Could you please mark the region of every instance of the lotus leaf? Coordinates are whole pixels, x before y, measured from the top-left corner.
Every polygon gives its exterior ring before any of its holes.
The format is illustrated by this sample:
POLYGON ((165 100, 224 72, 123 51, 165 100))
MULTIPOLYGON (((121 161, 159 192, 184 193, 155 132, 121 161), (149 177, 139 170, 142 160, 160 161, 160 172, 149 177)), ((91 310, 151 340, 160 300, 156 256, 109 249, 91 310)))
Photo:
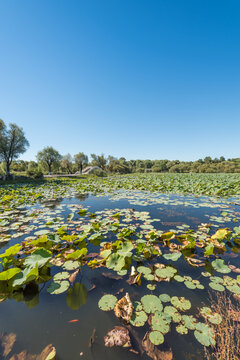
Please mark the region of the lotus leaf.
POLYGON ((167 315, 171 316, 174 323, 175 321, 176 323, 181 321, 181 315, 177 310, 175 307, 171 306, 166 306, 164 309, 164 314, 167 315))
POLYGON ((215 335, 213 329, 207 325, 203 323, 199 322, 196 326, 196 331, 195 329, 194 334, 197 340, 203 345, 207 347, 211 345, 211 346, 215 346, 215 335))
POLYGON ((65 272, 60 272, 54 275, 53 280, 54 281, 59 281, 63 280, 68 279, 70 275, 69 272, 63 271, 65 272))
POLYGON ((157 331, 153 331, 149 333, 149 338, 151 342, 155 345, 159 345, 163 343, 164 341, 164 337, 161 332, 157 331))
POLYGON ((36 250, 29 256, 24 260, 24 265, 27 267, 35 267, 37 262, 39 268, 41 268, 47 264, 50 260, 52 256, 52 253, 49 251, 43 248, 40 248, 36 250))
POLYGON ((144 325, 147 320, 148 317, 147 316, 145 312, 141 310, 142 311, 136 311, 134 312, 130 321, 130 322, 133 326, 140 327, 144 325))
POLYGON ((182 315, 182 320, 183 324, 187 329, 191 330, 195 330, 197 322, 196 318, 195 318, 191 315, 182 315))
POLYGON ((184 297, 180 297, 174 296, 171 298, 171 302, 173 306, 182 311, 185 311, 190 309, 191 307, 191 302, 185 298, 184 297))
POLYGON ((200 312, 203 317, 213 324, 217 325, 221 323, 222 322, 222 318, 220 314, 217 313, 212 311, 209 307, 204 307, 202 308, 201 308, 200 312))
POLYGON ((176 253, 164 254, 163 257, 167 260, 176 261, 181 257, 182 253, 180 252, 174 252, 176 253))
POLYGON ((184 281, 184 277, 183 277, 179 275, 175 275, 174 277, 174 281, 175 280, 178 282, 183 282, 184 281))
POLYGON ((110 255, 106 261, 106 266, 110 269, 114 269, 112 270, 118 271, 122 269, 125 265, 125 258, 116 253, 114 253, 110 255))
POLYGON ((145 266, 139 266, 137 269, 137 271, 145 275, 147 275, 151 274, 151 269, 145 266))
POLYGON ((142 306, 141 302, 137 301, 134 301, 133 304, 134 311, 137 312, 142 310, 142 306))
POLYGON ((225 290, 224 286, 216 282, 210 282, 209 285, 213 290, 219 291, 223 291, 225 290))
POLYGON ((169 295, 167 294, 160 294, 159 297, 162 303, 163 302, 170 302, 171 299, 169 295))
POLYGON ((192 282, 190 281, 185 281, 184 283, 187 288, 192 289, 196 289, 197 286, 192 282))
POLYGON ((113 310, 117 302, 117 298, 114 295, 108 294, 106 295, 105 295, 99 300, 98 305, 100 309, 104 311, 108 311, 113 310))
POLYGON ((159 313, 155 313, 151 318, 151 322, 152 330, 160 331, 161 333, 165 334, 169 332, 170 328, 169 323, 164 314, 159 313))
POLYGON ((14 277, 17 274, 21 272, 21 269, 17 268, 11 268, 9 269, 4 271, 0 273, 0 281, 7 281, 14 277))
POLYGON ((174 276, 174 274, 178 271, 175 268, 168 266, 165 268, 157 269, 155 270, 155 274, 160 278, 170 278, 174 276))
POLYGON ((155 311, 161 312, 163 308, 162 304, 160 300, 157 296, 153 295, 144 295, 141 299, 142 304, 144 309, 146 313, 152 313, 157 312, 155 311))
POLYGON ((12 286, 14 287, 21 286, 34 280, 38 278, 39 274, 38 269, 38 264, 35 264, 37 265, 33 268, 25 268, 24 270, 17 274, 13 280, 12 286))
POLYGON ((217 259, 212 262, 213 269, 217 271, 217 272, 224 273, 230 273, 231 271, 227 265, 225 264, 224 260, 220 259, 217 259))
POLYGON ((180 323, 177 327, 176 325, 176 331, 181 334, 184 335, 184 334, 188 334, 188 328, 181 324, 180 323))
POLYGON ((68 290, 68 289, 70 285, 68 281, 64 280, 62 281, 52 281, 48 287, 47 290, 50 294, 59 294, 63 293, 68 290))
POLYGON ((69 260, 65 262, 63 266, 63 269, 71 271, 71 270, 75 270, 79 268, 79 263, 76 261, 69 260))

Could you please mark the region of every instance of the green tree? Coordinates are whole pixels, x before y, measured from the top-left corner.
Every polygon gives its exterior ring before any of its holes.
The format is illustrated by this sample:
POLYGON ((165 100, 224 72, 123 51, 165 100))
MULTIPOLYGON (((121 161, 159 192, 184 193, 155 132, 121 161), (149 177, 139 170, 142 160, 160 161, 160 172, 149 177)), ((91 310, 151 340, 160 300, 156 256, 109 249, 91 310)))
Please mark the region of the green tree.
POLYGON ((20 154, 24 153, 27 149, 29 147, 29 143, 24 134, 23 129, 12 123, 9 124, 9 128, 7 128, 4 122, 0 118, 0 159, 5 162, 6 166, 6 175, 9 176, 10 174, 10 168, 12 161, 18 158, 20 154))
POLYGON ((92 165, 94 166, 98 166, 99 167, 103 170, 105 170, 107 163, 107 158, 105 158, 104 154, 99 155, 93 154, 91 154, 92 161, 92 165))
POLYGON ((45 165, 49 168, 48 169, 49 174, 51 174, 53 166, 59 164, 60 161, 62 157, 61 156, 59 152, 52 147, 45 147, 42 151, 38 152, 37 156, 37 160, 44 165, 45 165))
POLYGON ((70 175, 72 172, 72 157, 69 153, 65 155, 64 155, 61 160, 61 163, 60 164, 62 169, 67 171, 70 175))
POLYGON ((76 164, 78 168, 80 173, 82 173, 83 167, 83 166, 88 164, 88 156, 83 153, 84 152, 80 152, 74 155, 74 157, 75 164, 76 164))

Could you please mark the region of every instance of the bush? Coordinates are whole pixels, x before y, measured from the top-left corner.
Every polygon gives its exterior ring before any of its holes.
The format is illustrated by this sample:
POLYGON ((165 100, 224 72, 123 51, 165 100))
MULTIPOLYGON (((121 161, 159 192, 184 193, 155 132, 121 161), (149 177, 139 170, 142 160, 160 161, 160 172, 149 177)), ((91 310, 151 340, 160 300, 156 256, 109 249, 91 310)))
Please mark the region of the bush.
POLYGON ((39 179, 43 178, 43 173, 40 169, 36 168, 36 169, 27 170, 27 174, 28 176, 33 178, 35 179, 39 179))

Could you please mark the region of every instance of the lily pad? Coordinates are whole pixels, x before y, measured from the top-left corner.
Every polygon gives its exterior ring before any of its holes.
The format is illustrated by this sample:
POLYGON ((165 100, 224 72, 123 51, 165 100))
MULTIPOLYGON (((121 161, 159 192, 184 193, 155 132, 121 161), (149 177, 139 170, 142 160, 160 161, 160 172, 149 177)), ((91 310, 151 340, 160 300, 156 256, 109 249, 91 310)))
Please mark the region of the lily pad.
POLYGON ((54 281, 48 286, 47 291, 51 294, 59 294, 63 293, 68 290, 68 289, 70 285, 68 281, 64 280, 62 281, 54 281))
POLYGON ((146 313, 152 313, 157 312, 155 311, 161 312, 163 308, 162 304, 160 300, 157 296, 153 295, 144 295, 141 299, 142 304, 144 309, 146 313))
POLYGON ((164 341, 164 337, 161 332, 157 331, 153 331, 149 333, 149 338, 151 342, 155 345, 159 345, 163 343, 164 341))
POLYGON ((196 331, 195 329, 194 334, 197 340, 203 345, 207 347, 210 346, 215 346, 215 337, 213 329, 207 325, 199 322, 196 326, 196 331))
POLYGON ((108 311, 113 310, 117 302, 117 298, 114 295, 108 294, 106 295, 105 295, 99 300, 98 305, 100 309, 104 311, 108 311))
POLYGON ((224 273, 230 273, 231 271, 231 269, 225 264, 224 260, 220 259, 217 259, 212 262, 213 269, 217 271, 217 272, 224 273))
POLYGON ((184 297, 180 297, 174 296, 171 298, 171 301, 172 305, 178 309, 178 310, 185 311, 190 309, 191 307, 191 302, 185 298, 184 297))

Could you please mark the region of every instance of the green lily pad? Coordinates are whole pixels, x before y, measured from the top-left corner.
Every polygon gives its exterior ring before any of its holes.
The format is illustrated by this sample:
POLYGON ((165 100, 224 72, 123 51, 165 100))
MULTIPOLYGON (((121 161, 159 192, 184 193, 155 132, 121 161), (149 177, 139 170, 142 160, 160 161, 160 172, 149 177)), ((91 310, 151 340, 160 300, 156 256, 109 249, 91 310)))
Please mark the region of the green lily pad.
POLYGON ((164 254, 163 256, 166 260, 177 261, 182 255, 182 253, 180 252, 174 252, 176 253, 164 254))
POLYGON ((182 335, 188 334, 188 328, 181 324, 180 323, 177 327, 176 325, 176 331, 182 335))
POLYGON ((170 278, 174 276, 177 271, 176 269, 170 266, 167 266, 167 267, 159 269, 156 269, 155 272, 156 275, 161 278, 170 278))
POLYGON ((106 263, 107 268, 112 269, 116 271, 121 270, 125 265, 125 258, 116 253, 114 253, 110 255, 107 260, 106 263))
POLYGON ((156 331, 160 331, 161 333, 165 334, 169 332, 170 328, 168 321, 165 317, 165 315, 160 313, 154 313, 151 319, 152 330, 156 331))
POLYGON ((170 302, 171 299, 169 295, 167 294, 161 294, 160 293, 159 298, 161 301, 162 302, 170 302))
POLYGON ((62 281, 52 281, 48 287, 47 290, 50 294, 59 294, 63 293, 68 290, 68 289, 70 285, 68 281, 64 280, 62 281))
POLYGON ((183 282, 184 281, 184 277, 183 277, 179 275, 175 275, 174 277, 174 281, 175 280, 178 282, 183 282))
POLYGON ((225 264, 224 260, 220 259, 217 259, 215 260, 211 263, 215 271, 216 270, 217 272, 224 273, 230 273, 231 271, 231 269, 225 264))
POLYGON ((210 346, 215 346, 215 335, 213 329, 207 325, 199 322, 196 326, 196 330, 194 331, 194 335, 199 342, 203 345, 207 347, 210 346))
POLYGON ((148 317, 145 312, 141 310, 142 311, 136 311, 134 312, 130 321, 130 322, 133 326, 140 327, 144 325, 147 320, 148 317))
POLYGON ((113 310, 117 302, 117 298, 114 295, 108 294, 106 295, 105 295, 99 300, 98 305, 100 309, 104 311, 108 311, 113 310))
POLYGON ((155 345, 159 345, 163 343, 164 341, 164 336, 158 331, 153 331, 149 333, 149 338, 151 342, 155 345))
POLYGON ((191 307, 191 302, 185 298, 184 297, 180 297, 174 296, 171 298, 171 301, 172 305, 178 309, 178 310, 185 311, 190 309, 191 307))
POLYGON ((162 304, 160 300, 157 296, 153 295, 144 295, 141 299, 142 304, 144 309, 146 313, 152 313, 157 312, 155 311, 161 312, 163 308, 162 304))
POLYGON ((164 314, 167 315, 171 316, 173 321, 173 322, 177 323, 181 321, 181 315, 175 307, 171 306, 166 306, 164 309, 164 314))
POLYGON ((210 282, 209 285, 213 290, 220 291, 224 291, 225 289, 226 288, 222 285, 218 283, 214 282, 210 282))
POLYGON ((200 313, 203 317, 213 324, 217 325, 221 323, 222 322, 222 318, 220 314, 217 313, 212 311, 211 308, 207 307, 203 307, 202 309, 201 307, 200 313))
POLYGON ((151 269, 145 266, 139 266, 137 269, 138 272, 144 274, 144 275, 148 275, 151 274, 151 269))
POLYGON ((65 262, 63 266, 63 269, 68 270, 75 270, 79 268, 79 263, 76 261, 69 260, 65 262))
POLYGON ((197 319, 195 318, 191 315, 182 315, 182 320, 183 324, 187 329, 191 330, 195 330, 197 322, 197 319))
POLYGON ((68 271, 67 273, 66 271, 64 272, 60 272, 54 275, 53 280, 54 281, 59 281, 63 280, 68 279, 70 275, 68 271))

